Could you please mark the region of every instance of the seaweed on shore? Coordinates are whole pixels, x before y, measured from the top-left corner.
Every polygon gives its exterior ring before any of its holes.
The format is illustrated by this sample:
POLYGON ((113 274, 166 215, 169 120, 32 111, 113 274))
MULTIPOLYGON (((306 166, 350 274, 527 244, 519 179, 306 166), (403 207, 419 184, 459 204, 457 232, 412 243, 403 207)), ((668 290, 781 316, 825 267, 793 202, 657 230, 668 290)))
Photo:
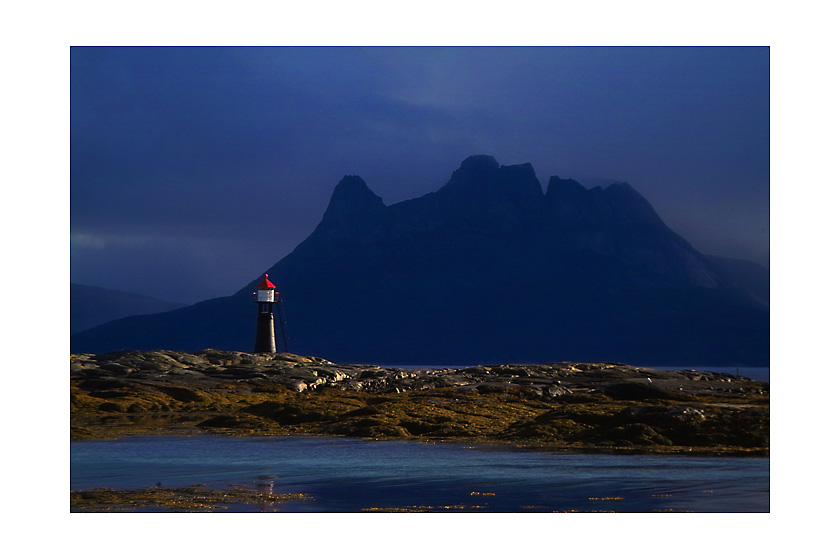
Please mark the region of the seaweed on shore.
POLYGON ((168 488, 156 487, 128 490, 117 490, 109 488, 70 491, 70 510, 87 511, 134 511, 138 510, 183 512, 214 511, 227 508, 235 504, 254 504, 267 506, 292 501, 312 499, 304 494, 276 494, 241 488, 211 489, 202 484, 180 488, 168 488))

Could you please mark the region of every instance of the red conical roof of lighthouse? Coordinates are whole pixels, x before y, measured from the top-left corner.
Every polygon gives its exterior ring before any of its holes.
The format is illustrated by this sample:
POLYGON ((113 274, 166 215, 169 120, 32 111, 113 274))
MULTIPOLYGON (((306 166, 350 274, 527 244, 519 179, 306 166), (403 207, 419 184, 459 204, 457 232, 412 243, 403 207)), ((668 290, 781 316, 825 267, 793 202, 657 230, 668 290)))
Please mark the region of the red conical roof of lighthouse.
POLYGON ((268 274, 266 273, 263 280, 257 287, 257 289, 264 289, 275 288, 276 286, 268 280, 268 274))

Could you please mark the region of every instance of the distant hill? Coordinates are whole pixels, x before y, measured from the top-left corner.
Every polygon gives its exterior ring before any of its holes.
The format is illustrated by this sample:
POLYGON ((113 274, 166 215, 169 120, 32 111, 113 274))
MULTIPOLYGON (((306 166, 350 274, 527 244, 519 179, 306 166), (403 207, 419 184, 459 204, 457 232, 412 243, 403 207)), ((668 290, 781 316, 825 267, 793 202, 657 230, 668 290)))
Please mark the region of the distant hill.
POLYGON ((156 313, 183 307, 187 304, 168 302, 145 296, 136 294, 71 283, 70 290, 70 329, 72 334, 118 319, 129 316, 156 313))
MULTIPOLYGON (((266 271, 283 292, 289 351, 346 363, 439 364, 573 361, 613 361, 638 364, 769 365, 769 305, 745 286, 744 267, 701 255, 663 223, 649 203, 626 182, 588 189, 571 179, 550 178, 545 193, 530 164, 501 166, 490 156, 467 157, 443 187, 424 196, 388 206, 357 176, 345 176, 336 187, 320 225, 295 250, 266 271)), ((123 319, 75 335, 70 342, 74 351, 101 352, 123 348, 196 351, 207 347, 252 351, 256 310, 249 297, 258 278, 235 294, 160 314, 123 319)))

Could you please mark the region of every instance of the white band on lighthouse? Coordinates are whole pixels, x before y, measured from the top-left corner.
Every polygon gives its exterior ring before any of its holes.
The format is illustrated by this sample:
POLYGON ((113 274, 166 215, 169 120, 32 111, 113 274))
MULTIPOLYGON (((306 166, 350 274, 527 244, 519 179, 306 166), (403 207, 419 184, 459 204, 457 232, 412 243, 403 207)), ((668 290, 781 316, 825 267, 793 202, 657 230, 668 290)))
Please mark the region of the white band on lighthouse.
POLYGON ((270 303, 275 301, 275 291, 272 289, 258 289, 256 292, 256 302, 265 302, 270 303))

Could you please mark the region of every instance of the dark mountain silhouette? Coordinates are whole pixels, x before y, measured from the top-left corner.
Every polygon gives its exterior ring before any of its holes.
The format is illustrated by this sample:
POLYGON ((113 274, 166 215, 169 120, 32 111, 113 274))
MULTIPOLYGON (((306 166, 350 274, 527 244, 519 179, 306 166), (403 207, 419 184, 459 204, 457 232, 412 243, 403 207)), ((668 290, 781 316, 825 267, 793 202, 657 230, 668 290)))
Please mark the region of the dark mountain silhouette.
POLYGON ((154 298, 137 294, 71 283, 70 288, 70 332, 75 333, 127 316, 157 313, 183 307, 187 304, 164 301, 154 298))
POLYGON ((731 287, 740 294, 765 306, 769 306, 770 298, 770 285, 769 270, 757 264, 743 260, 709 256, 707 258, 720 275, 726 277, 731 287))
MULTIPOLYGON (((473 156, 466 159, 444 187, 422 197, 386 206, 358 176, 346 176, 337 186, 320 225, 296 249, 267 271, 272 281, 281 286, 290 352, 322 356, 333 361, 405 364, 579 361, 616 361, 639 364, 769 365, 769 306, 749 294, 750 288, 732 275, 733 265, 703 257, 663 223, 649 203, 627 183, 587 189, 572 179, 550 178, 545 194, 530 164, 501 166, 490 156, 473 156)), ((124 319, 76 335, 71 341, 72 351, 101 352, 120 348, 194 350, 210 347, 251 351, 257 311, 249 299, 257 278, 231 297, 210 300, 167 313, 124 319)))

